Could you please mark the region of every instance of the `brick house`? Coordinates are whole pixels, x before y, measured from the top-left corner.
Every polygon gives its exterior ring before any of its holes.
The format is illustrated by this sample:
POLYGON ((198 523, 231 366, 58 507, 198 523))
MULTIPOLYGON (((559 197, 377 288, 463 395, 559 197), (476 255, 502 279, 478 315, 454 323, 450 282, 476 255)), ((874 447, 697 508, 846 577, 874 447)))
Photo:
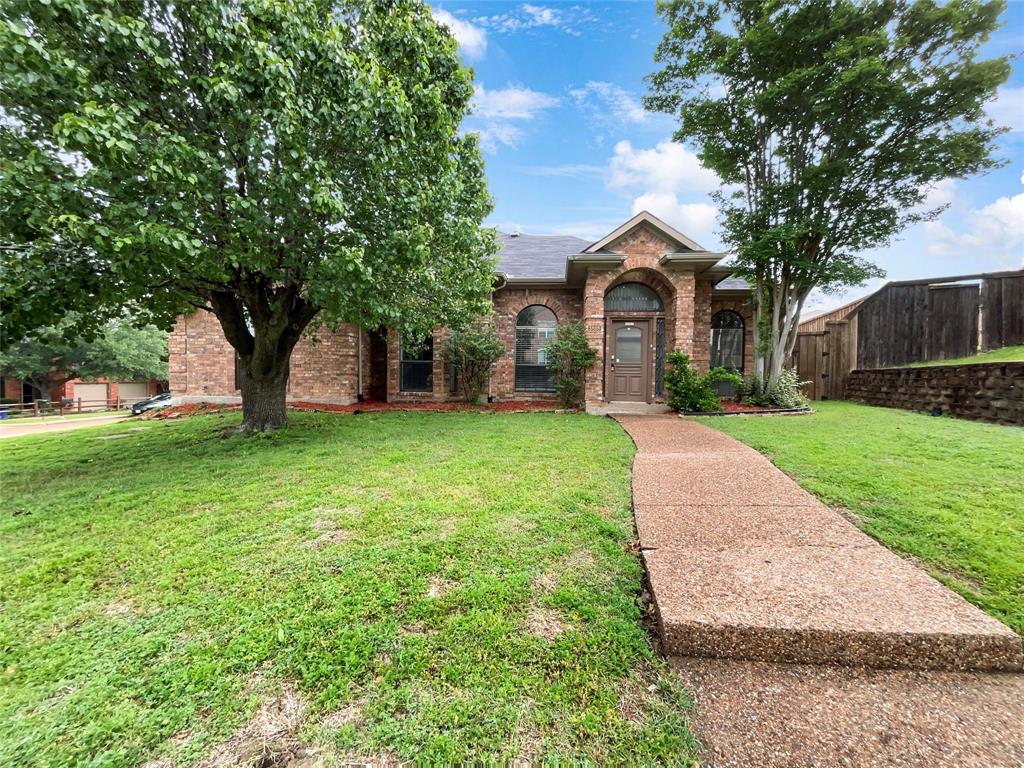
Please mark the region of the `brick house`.
MULTIPOLYGON (((655 402, 662 399, 665 352, 678 348, 688 354, 702 371, 714 364, 743 372, 752 368, 753 332, 749 287, 718 263, 725 254, 710 252, 647 212, 640 213, 595 243, 568 236, 502 235, 493 300, 498 333, 508 352, 495 364, 488 395, 495 400, 554 399, 552 381, 545 365, 545 343, 559 323, 582 320, 591 343, 602 356, 585 380, 587 404, 592 408, 609 401, 655 402)), ((438 327, 425 344, 403 345, 395 332, 344 326, 333 332, 322 331, 294 348, 287 394, 290 400, 350 403, 362 399, 397 401, 457 399, 454 375, 443 354, 446 331, 438 327)), ((200 311, 180 318, 169 340, 170 392, 185 401, 236 401, 239 397, 234 354, 213 314, 200 311)))
POLYGON ((85 379, 75 378, 54 387, 45 394, 28 382, 12 377, 0 375, 0 400, 29 404, 41 399, 46 399, 55 404, 62 401, 82 410, 100 410, 127 406, 151 397, 165 390, 165 383, 154 379, 150 380, 119 381, 106 378, 85 379))

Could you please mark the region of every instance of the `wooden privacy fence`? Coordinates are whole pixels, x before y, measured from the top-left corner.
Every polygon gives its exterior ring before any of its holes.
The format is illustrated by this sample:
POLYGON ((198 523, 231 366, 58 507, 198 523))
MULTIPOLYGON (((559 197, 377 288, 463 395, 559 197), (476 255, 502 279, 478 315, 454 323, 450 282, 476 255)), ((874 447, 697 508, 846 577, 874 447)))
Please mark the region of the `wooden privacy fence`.
POLYGON ((849 320, 827 321, 823 331, 798 334, 792 363, 801 381, 805 382, 803 389, 805 395, 812 400, 842 399, 846 381, 852 365, 851 361, 855 351, 851 344, 855 341, 849 320))
POLYGON ((846 381, 851 370, 899 367, 914 363, 969 357, 979 351, 1024 343, 1024 270, 889 283, 862 301, 840 321, 826 321, 823 329, 798 334, 792 363, 802 381, 806 381, 805 392, 811 399, 840 399, 844 397, 846 381))

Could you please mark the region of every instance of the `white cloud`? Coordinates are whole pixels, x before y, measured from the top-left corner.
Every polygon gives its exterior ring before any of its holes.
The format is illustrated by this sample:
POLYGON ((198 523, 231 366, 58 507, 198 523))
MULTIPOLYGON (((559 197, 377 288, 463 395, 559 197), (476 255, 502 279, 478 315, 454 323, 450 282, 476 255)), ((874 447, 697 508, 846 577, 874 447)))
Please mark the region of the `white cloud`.
POLYGON ((608 165, 606 180, 607 187, 633 193, 632 209, 634 213, 647 210, 705 245, 716 240, 713 235, 718 212, 707 200, 707 194, 721 186, 717 175, 702 166, 696 155, 681 145, 669 140, 660 141, 654 148, 636 149, 629 141, 623 140, 616 144, 608 165))
POLYGON ((559 26, 562 22, 562 15, 558 10, 547 7, 528 4, 521 5, 521 11, 528 16, 531 26, 559 26))
POLYGON ((524 133, 517 123, 528 122, 540 115, 546 110, 557 106, 560 102, 556 97, 521 86, 511 85, 503 89, 489 91, 481 84, 476 86, 472 107, 472 115, 467 122, 468 131, 479 132, 483 148, 490 152, 496 151, 499 145, 514 146, 522 140, 524 133))
POLYGON ((477 85, 473 100, 473 114, 486 119, 517 119, 530 120, 544 110, 558 105, 559 101, 556 97, 521 86, 510 86, 503 89, 487 91, 483 85, 477 85))
POLYGON ((570 90, 570 94, 579 106, 604 115, 615 121, 637 124, 647 122, 651 115, 643 107, 628 91, 614 84, 600 81, 589 81, 583 88, 570 90))
POLYGON ((702 165, 696 155, 677 143, 667 140, 660 142, 652 149, 635 149, 629 141, 623 140, 614 145, 614 154, 610 161, 608 182, 611 187, 619 188, 642 187, 648 191, 662 193, 676 193, 684 190, 706 193, 719 188, 720 182, 716 174, 702 165))
POLYGON ((929 189, 923 202, 920 207, 923 210, 930 211, 940 207, 951 205, 956 199, 956 179, 952 178, 946 178, 937 182, 929 189))
POLYGON ((486 30, 467 21, 458 18, 447 11, 440 9, 432 9, 432 15, 437 22, 447 27, 455 38, 466 57, 472 59, 481 59, 486 52, 487 44, 487 35, 486 30))
POLYGON ((521 5, 512 12, 474 18, 474 23, 498 33, 506 34, 544 27, 554 28, 573 36, 581 36, 577 28, 580 24, 598 20, 585 6, 577 5, 566 8, 557 8, 527 3, 521 5))
POLYGON ((962 225, 956 229, 941 219, 926 223, 924 227, 928 253, 933 256, 947 257, 965 253, 994 266, 1006 268, 1024 265, 1024 192, 1013 196, 1004 196, 979 209, 972 209, 962 216, 962 225))
POLYGON ((1010 127, 1012 133, 1019 133, 1024 132, 1024 86, 1003 86, 997 90, 996 98, 989 104, 986 110, 987 114, 995 121, 997 125, 1010 127))
POLYGON ((538 176, 572 178, 595 177, 604 176, 605 166, 586 164, 562 164, 547 166, 527 166, 522 169, 528 175, 538 176))
POLYGON ((691 234, 698 238, 711 232, 714 228, 718 214, 717 209, 712 205, 700 202, 692 203, 681 203, 675 194, 657 193, 652 192, 638 196, 633 203, 633 213, 635 214, 645 210, 664 220, 685 234, 691 234))

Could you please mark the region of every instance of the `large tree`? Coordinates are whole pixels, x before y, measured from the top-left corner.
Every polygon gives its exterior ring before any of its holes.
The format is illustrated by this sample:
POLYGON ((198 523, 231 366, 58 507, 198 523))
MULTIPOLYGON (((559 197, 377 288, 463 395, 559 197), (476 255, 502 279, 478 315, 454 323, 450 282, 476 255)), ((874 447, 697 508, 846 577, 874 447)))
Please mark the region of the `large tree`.
POLYGON ((52 390, 75 378, 104 378, 125 380, 166 379, 168 374, 167 353, 167 333, 152 326, 141 327, 123 320, 111 320, 92 338, 68 337, 68 331, 76 326, 76 318, 69 316, 56 325, 35 329, 32 334, 8 345, 0 354, 0 371, 4 375, 27 381, 40 391, 42 397, 47 398, 52 390))
POLYGON ((285 423, 285 391, 292 348, 312 324, 355 323, 420 336, 436 323, 458 325, 485 311, 493 274, 494 234, 479 225, 491 208, 476 137, 459 134, 472 94, 471 74, 459 62, 456 42, 421 0, 6 0, 0 13, 0 229, 2 329, 8 341, 71 311, 80 319, 74 331, 88 333, 126 308, 141 321, 168 328, 179 312, 213 311, 240 360, 244 428, 262 431, 285 423))
POLYGON ((669 27, 655 55, 662 68, 649 76, 648 108, 677 116, 676 140, 695 144, 701 161, 720 176, 725 186, 716 197, 722 212, 723 238, 737 253, 736 268, 753 283, 758 337, 756 369, 772 383, 792 355, 800 311, 813 288, 835 290, 883 273, 859 253, 889 243, 903 228, 939 214, 923 205, 930 187, 940 179, 966 176, 998 165, 990 156, 999 128, 986 121, 983 107, 1011 72, 1007 58, 979 60, 979 48, 997 26, 1004 2, 865 0, 725 0, 666 0, 658 8, 669 27))

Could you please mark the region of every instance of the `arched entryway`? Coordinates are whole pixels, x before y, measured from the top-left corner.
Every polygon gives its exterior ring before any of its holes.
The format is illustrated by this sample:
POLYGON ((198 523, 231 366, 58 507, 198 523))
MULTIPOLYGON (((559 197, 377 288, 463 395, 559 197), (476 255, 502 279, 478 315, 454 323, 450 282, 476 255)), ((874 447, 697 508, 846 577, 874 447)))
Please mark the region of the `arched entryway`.
POLYGON ((666 308, 672 304, 672 289, 657 275, 638 271, 624 275, 607 289, 604 297, 605 335, 605 400, 613 402, 650 402, 663 396, 663 380, 666 339, 666 308))

